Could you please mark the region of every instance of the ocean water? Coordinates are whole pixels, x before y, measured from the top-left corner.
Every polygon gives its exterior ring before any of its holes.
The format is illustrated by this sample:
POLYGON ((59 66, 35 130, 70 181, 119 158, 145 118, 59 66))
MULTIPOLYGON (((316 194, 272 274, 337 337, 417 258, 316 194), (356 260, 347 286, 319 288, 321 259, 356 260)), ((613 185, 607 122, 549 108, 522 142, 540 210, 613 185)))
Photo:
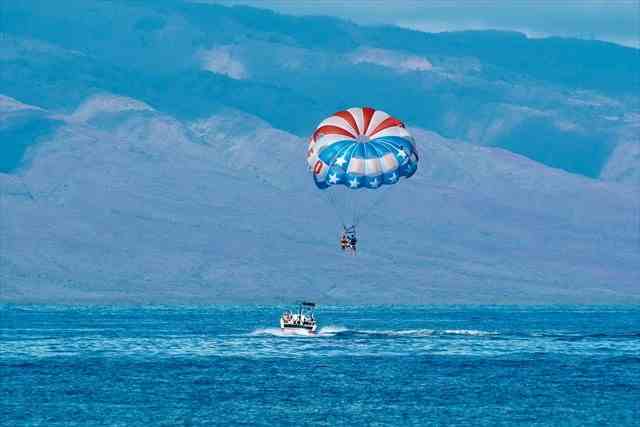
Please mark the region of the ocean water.
POLYGON ((4 426, 128 426, 295 425, 446 425, 625 426, 640 425, 640 307, 613 306, 320 306, 316 312, 321 326, 317 336, 282 334, 275 325, 284 306, 142 307, 40 306, 5 305, 1 307, 0 388, 0 424, 4 426))

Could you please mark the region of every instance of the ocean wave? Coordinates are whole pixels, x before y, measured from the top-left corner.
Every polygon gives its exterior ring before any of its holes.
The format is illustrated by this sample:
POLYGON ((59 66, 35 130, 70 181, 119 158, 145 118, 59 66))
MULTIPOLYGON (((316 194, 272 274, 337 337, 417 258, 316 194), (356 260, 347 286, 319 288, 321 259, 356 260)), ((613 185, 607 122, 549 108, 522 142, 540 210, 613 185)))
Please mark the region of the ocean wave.
POLYGON ((359 330, 354 332, 362 334, 371 335, 398 336, 417 337, 454 335, 465 336, 489 336, 498 335, 498 332, 492 331, 473 330, 467 329, 449 329, 445 330, 423 329, 409 329, 405 330, 359 330))
POLYGON ((490 336, 499 335, 499 333, 495 331, 467 330, 469 329, 456 329, 452 330, 447 330, 443 331, 443 335, 457 335, 478 336, 490 336))
POLYGON ((630 331, 632 332, 617 332, 607 333, 603 332, 593 333, 583 333, 568 331, 551 331, 547 332, 534 332, 529 334, 523 333, 522 336, 529 337, 537 337, 554 339, 560 341, 570 341, 614 339, 631 339, 640 337, 640 332, 630 331))

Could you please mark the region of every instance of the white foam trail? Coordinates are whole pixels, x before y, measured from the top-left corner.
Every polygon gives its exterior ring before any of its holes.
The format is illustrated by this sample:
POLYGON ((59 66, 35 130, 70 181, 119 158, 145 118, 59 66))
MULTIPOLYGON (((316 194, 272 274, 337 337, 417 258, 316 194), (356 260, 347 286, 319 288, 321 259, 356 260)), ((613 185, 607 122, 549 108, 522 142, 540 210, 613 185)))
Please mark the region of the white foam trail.
POLYGON ((315 334, 302 329, 283 330, 279 328, 259 328, 248 334, 252 336, 268 335, 282 337, 300 336, 311 337, 332 337, 338 334, 349 331, 361 334, 381 336, 398 337, 406 336, 407 337, 417 337, 440 336, 452 335, 469 336, 489 336, 498 335, 498 332, 466 329, 451 329, 445 330, 423 329, 391 330, 351 330, 343 326, 333 325, 329 325, 320 328, 315 334))
POLYGON ((314 333, 301 329, 289 329, 285 331, 280 328, 259 328, 248 334, 251 336, 259 336, 268 335, 282 337, 293 337, 297 336, 310 337, 331 337, 342 332, 348 331, 348 329, 344 327, 335 325, 329 325, 321 328, 315 333, 314 333))
POLYGON ((365 334, 374 335, 399 336, 429 336, 433 335, 436 331, 429 329, 413 329, 409 330, 361 330, 356 332, 365 334))
POLYGON ((334 325, 329 325, 320 328, 319 333, 321 335, 334 335, 339 333, 348 331, 348 328, 342 326, 334 325))
POLYGON ((289 329, 285 331, 280 328, 258 328, 248 335, 255 336, 259 336, 268 335, 282 337, 292 337, 296 336, 311 337, 318 335, 302 329, 289 329))
POLYGON ((498 332, 492 331, 469 330, 463 329, 459 329, 461 330, 447 330, 443 331, 444 334, 455 335, 481 336, 485 336, 498 335, 498 332))

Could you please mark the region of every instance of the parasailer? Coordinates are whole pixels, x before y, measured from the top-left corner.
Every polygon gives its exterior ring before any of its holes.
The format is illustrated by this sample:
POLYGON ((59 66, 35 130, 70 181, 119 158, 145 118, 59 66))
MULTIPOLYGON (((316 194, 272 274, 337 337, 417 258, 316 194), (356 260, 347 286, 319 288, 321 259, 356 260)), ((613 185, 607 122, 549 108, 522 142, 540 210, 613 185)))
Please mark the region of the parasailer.
POLYGON ((343 229, 340 240, 341 249, 344 251, 348 251, 353 254, 357 253, 356 252, 356 248, 357 242, 355 225, 354 227, 353 225, 348 227, 343 226, 343 229))
POLYGON ((341 235, 340 241, 341 249, 344 251, 348 249, 349 247, 349 240, 347 236, 346 231, 343 231, 341 235))
POLYGON ((398 183, 403 178, 409 178, 416 172, 419 159, 414 140, 401 121, 380 110, 367 107, 339 111, 321 122, 317 127, 310 139, 307 154, 307 162, 317 188, 328 194, 329 201, 335 207, 343 226, 343 232, 340 239, 341 249, 355 252, 357 241, 355 228, 362 218, 373 211, 375 207, 370 203, 379 199, 371 194, 380 194, 381 190, 398 183))

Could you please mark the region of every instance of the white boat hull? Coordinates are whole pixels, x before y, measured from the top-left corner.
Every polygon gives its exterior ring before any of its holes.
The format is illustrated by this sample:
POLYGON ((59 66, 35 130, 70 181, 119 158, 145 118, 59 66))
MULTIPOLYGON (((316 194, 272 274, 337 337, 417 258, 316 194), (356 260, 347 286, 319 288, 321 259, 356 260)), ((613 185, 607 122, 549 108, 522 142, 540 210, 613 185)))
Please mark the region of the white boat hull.
POLYGON ((280 328, 284 331, 290 331, 294 332, 303 330, 311 333, 315 333, 317 329, 317 323, 310 324, 306 324, 290 323, 286 323, 281 317, 280 322, 280 328))

